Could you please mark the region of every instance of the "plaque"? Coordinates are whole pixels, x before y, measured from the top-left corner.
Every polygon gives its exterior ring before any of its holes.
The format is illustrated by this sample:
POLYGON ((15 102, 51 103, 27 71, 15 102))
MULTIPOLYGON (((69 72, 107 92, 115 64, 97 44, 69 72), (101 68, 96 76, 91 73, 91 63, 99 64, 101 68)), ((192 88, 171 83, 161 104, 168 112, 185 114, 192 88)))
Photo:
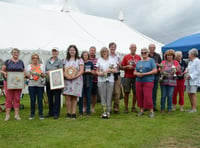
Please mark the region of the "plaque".
POLYGON ((77 71, 75 67, 71 66, 70 67, 66 67, 65 70, 65 76, 70 77, 74 77, 76 75, 77 71))

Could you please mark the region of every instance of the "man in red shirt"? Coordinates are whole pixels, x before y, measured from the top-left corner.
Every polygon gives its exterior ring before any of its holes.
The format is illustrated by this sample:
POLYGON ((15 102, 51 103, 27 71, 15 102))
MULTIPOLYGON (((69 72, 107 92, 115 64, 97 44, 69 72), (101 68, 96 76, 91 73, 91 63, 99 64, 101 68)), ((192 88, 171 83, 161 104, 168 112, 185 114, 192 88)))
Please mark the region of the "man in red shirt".
POLYGON ((138 61, 142 59, 141 58, 139 55, 136 55, 136 48, 137 50, 136 44, 131 44, 129 50, 130 48, 130 54, 124 56, 124 57, 121 64, 122 68, 125 72, 124 79, 123 88, 124 86, 124 95, 125 111, 123 112, 128 113, 128 102, 130 90, 132 89, 133 94, 132 107, 132 112, 136 112, 136 108, 135 107, 136 103, 136 99, 135 82, 135 77, 133 73, 135 69, 135 67, 138 61))

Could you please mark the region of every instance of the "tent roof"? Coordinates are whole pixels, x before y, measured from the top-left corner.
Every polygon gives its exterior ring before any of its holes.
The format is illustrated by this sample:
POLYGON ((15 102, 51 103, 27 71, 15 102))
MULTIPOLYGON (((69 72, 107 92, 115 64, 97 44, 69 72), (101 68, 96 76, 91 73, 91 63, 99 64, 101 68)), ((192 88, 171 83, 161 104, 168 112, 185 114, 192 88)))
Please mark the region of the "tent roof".
MULTIPOLYGON (((0 49, 12 47, 16 47, 22 50, 32 50, 36 49, 49 50, 53 47, 57 47, 61 50, 65 50, 71 44, 75 44, 81 50, 88 50, 90 46, 96 46, 98 51, 104 46, 108 46, 109 42, 113 41, 117 43, 117 51, 123 53, 129 53, 129 45, 132 43, 136 43, 138 49, 141 49, 143 47, 147 47, 150 43, 154 43, 157 46, 156 51, 161 54, 161 48, 162 44, 144 35, 129 27, 121 21, 115 20, 94 16, 84 14, 75 12, 67 12, 69 13, 37 9, 9 3, 0 2, 0 20, 1 18, 0 27, 0 49)), ((138 53, 140 50, 137 50, 138 53)))
POLYGON ((168 44, 162 47, 162 51, 164 52, 169 49, 174 49, 175 51, 179 51, 177 50, 181 51, 186 52, 193 48, 198 48, 196 49, 200 50, 200 33, 198 33, 196 34, 190 35, 179 39, 168 44))

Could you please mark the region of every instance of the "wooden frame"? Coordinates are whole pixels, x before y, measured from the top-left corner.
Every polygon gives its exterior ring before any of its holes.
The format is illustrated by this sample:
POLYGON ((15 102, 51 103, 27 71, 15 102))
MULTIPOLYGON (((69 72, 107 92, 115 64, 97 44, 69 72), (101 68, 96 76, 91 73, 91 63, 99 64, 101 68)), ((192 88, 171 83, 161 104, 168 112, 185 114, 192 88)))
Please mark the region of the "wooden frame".
POLYGON ((24 72, 7 72, 7 89, 23 89, 25 86, 24 72))
POLYGON ((64 81, 63 70, 61 67, 60 69, 52 70, 49 71, 49 75, 50 87, 51 90, 64 88, 64 81))
POLYGON ((75 67, 71 66, 67 67, 65 69, 65 76, 70 77, 74 77, 76 75, 77 71, 75 67))

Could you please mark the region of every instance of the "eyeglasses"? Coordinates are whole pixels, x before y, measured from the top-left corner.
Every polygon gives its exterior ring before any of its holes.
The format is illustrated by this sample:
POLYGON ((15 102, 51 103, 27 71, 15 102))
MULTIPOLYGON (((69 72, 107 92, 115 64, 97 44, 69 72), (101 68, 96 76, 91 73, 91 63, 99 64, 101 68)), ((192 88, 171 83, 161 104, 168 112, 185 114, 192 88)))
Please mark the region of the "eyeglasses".
POLYGON ((31 59, 40 59, 38 57, 34 57, 31 59))
POLYGON ((147 52, 141 52, 141 54, 147 54, 147 52))

